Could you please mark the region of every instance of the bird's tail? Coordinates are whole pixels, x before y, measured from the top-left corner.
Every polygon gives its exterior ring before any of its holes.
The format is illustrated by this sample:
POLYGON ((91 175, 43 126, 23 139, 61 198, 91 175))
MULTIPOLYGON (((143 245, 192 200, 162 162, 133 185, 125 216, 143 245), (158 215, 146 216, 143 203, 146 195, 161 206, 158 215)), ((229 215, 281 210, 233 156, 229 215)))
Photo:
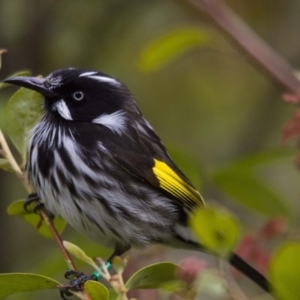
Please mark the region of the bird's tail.
POLYGON ((237 254, 233 253, 231 256, 229 261, 232 266, 239 271, 258 285, 265 291, 269 293, 271 285, 264 275, 259 272, 254 268, 251 266, 237 254))
MULTIPOLYGON (((271 289, 271 284, 266 277, 253 267, 250 265, 242 258, 236 253, 232 253, 229 259, 230 266, 232 266, 255 283, 262 288, 265 292, 270 293, 271 289)), ((182 248, 199 251, 212 254, 200 244, 196 241, 191 238, 187 239, 182 238, 182 236, 178 234, 177 237, 177 244, 171 245, 174 247, 182 248)))

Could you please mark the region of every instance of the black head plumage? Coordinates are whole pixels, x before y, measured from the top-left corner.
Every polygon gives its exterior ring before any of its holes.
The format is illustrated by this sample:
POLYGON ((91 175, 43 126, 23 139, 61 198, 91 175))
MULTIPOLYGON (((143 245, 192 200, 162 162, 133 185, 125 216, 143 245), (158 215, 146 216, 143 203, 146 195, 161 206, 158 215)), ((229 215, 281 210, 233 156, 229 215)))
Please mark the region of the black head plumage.
POLYGON ((96 118, 104 114, 111 114, 123 110, 135 110, 136 106, 132 96, 124 84, 117 80, 103 73, 88 69, 80 69, 70 68, 55 71, 43 79, 36 77, 16 77, 7 79, 5 82, 14 84, 28 88, 39 92, 44 95, 44 100, 45 108, 48 113, 58 115, 66 120, 79 121, 92 121, 96 118))

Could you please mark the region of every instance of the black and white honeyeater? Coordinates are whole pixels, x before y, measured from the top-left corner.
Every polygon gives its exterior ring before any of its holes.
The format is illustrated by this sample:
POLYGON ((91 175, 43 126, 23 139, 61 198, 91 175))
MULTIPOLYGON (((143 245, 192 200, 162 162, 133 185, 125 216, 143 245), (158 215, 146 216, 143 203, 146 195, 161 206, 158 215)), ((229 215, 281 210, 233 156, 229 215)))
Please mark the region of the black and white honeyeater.
MULTIPOLYGON (((44 98, 44 115, 30 133, 26 170, 29 180, 47 210, 55 216, 60 216, 79 232, 106 246, 115 249, 112 256, 121 255, 132 247, 143 247, 153 244, 163 244, 168 246, 194 250, 205 251, 201 245, 194 239, 187 224, 188 216, 198 207, 204 205, 202 197, 172 160, 154 130, 141 113, 133 96, 124 84, 109 76, 93 70, 68 68, 56 71, 45 78, 33 77, 14 77, 6 79, 5 82, 34 90, 42 94, 44 98)), ((267 279, 237 255, 233 253, 230 259, 231 264, 268 292, 270 287, 267 279)))

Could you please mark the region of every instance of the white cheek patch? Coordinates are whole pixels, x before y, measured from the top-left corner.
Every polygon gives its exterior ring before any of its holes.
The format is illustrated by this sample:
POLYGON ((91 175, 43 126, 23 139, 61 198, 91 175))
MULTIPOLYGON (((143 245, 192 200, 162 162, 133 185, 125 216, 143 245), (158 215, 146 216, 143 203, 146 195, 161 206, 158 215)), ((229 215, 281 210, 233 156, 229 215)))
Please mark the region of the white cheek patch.
POLYGON ((67 120, 73 120, 71 116, 71 115, 70 111, 68 107, 63 99, 60 100, 56 102, 52 105, 52 109, 53 111, 57 111, 60 115, 62 117, 67 120))
POLYGON ((107 127, 111 130, 117 134, 121 135, 126 128, 126 120, 125 113, 121 111, 118 111, 111 114, 103 114, 96 118, 91 121, 94 123, 100 124, 107 127))

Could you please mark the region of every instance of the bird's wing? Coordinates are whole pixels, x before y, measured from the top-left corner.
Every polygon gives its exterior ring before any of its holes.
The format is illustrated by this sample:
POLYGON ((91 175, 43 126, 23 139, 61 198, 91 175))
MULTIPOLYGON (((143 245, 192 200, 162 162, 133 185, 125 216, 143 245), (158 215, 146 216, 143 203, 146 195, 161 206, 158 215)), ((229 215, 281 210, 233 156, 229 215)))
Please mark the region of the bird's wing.
POLYGON ((169 156, 165 148, 161 143, 154 131, 147 134, 141 134, 140 132, 136 131, 122 137, 110 139, 105 143, 105 145, 118 163, 122 168, 132 175, 149 184, 155 188, 162 190, 166 194, 170 195, 176 200, 189 210, 191 210, 200 205, 204 204, 203 199, 198 191, 193 186, 183 173, 182 173, 169 156))
POLYGON ((152 171, 155 175, 159 182, 160 189, 161 188, 182 201, 187 207, 192 208, 199 204, 203 205, 204 201, 199 193, 186 179, 180 176, 177 171, 165 162, 154 158, 154 166, 152 167, 152 171))

